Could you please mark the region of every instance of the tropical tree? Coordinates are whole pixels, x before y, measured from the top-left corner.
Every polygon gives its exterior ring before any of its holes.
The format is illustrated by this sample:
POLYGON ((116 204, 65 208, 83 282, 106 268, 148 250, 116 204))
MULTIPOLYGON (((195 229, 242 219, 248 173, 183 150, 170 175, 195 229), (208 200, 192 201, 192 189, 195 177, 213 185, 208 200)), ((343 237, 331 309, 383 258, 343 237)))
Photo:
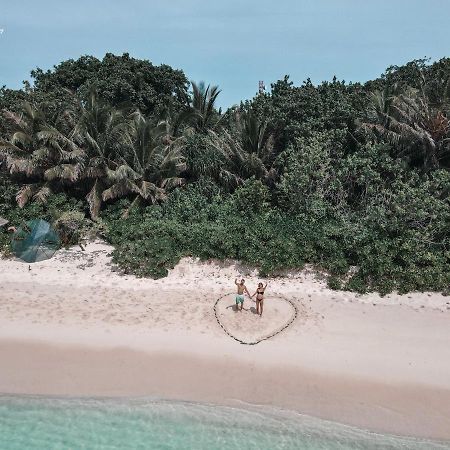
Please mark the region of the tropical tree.
POLYGON ((186 170, 185 177, 191 181, 199 180, 203 178, 208 178, 222 184, 234 184, 235 176, 227 171, 229 159, 224 149, 212 142, 210 133, 218 129, 223 117, 220 111, 216 110, 215 103, 220 91, 217 86, 205 86, 204 81, 197 84, 192 81, 192 92, 188 107, 178 115, 176 123, 182 124, 177 130, 183 129, 183 153, 186 163, 186 170))
POLYGON ((371 96, 371 103, 367 122, 362 124, 362 128, 372 132, 378 137, 386 140, 393 145, 399 156, 407 156, 413 164, 419 164, 426 170, 436 169, 448 164, 450 147, 450 122, 448 118, 448 103, 433 104, 426 94, 424 89, 407 88, 404 92, 397 95, 386 95, 386 91, 375 91, 371 96))
POLYGON ((29 177, 42 175, 43 171, 43 167, 39 162, 41 159, 37 157, 41 143, 38 134, 45 122, 44 113, 29 103, 25 101, 22 106, 22 112, 19 114, 9 111, 4 111, 4 115, 7 120, 12 123, 13 128, 11 138, 7 141, 3 139, 0 143, 0 147, 8 169, 11 174, 20 173, 29 177))
POLYGON ((73 181, 78 173, 69 169, 82 157, 83 152, 77 145, 53 127, 47 123, 44 113, 37 107, 25 101, 21 115, 8 111, 4 112, 5 117, 12 122, 13 132, 11 137, 8 141, 0 140, 0 151, 6 162, 6 166, 11 175, 18 174, 24 176, 30 182, 23 184, 16 197, 18 203, 21 208, 30 200, 45 202, 52 191, 53 180, 56 178, 55 174, 59 173, 59 178, 69 178, 73 181))
POLYGON ((114 108, 108 103, 100 98, 95 87, 91 87, 86 102, 80 102, 79 110, 68 113, 69 120, 73 123, 73 130, 69 136, 86 152, 80 180, 85 186, 87 193, 86 197, 92 218, 97 218, 103 201, 103 191, 108 188, 108 179, 110 171, 117 169, 119 165, 118 160, 128 151, 125 140, 127 129, 126 113, 122 110, 114 108))
MULTIPOLYGON (((19 90, 9 89, 4 86, 0 86, 0 111, 21 111, 23 107, 23 102, 28 101, 28 96, 23 90, 19 90)), ((0 137, 7 136, 11 134, 12 129, 10 126, 11 122, 7 120, 0 120, 0 137)))
POLYGON ((221 121, 221 114, 216 110, 215 105, 217 98, 221 91, 219 90, 218 86, 205 86, 205 82, 201 82, 197 85, 195 82, 191 82, 192 86, 192 95, 190 101, 190 122, 195 130, 199 132, 205 133, 209 130, 216 129, 221 121))
POLYGON ((108 178, 112 185, 102 193, 102 199, 105 201, 131 195, 135 196, 129 209, 142 202, 153 203, 165 200, 167 193, 174 188, 183 184, 185 180, 180 175, 185 169, 185 163, 181 152, 182 144, 182 138, 174 140, 168 136, 167 132, 170 127, 164 120, 156 124, 148 120, 139 112, 135 112, 127 136, 126 141, 130 150, 117 160, 120 165, 114 170, 108 170, 108 178))
POLYGON ((259 120, 252 110, 245 112, 236 111, 232 126, 233 133, 225 130, 220 135, 210 130, 211 142, 217 147, 223 150, 227 157, 229 169, 228 172, 233 175, 237 184, 240 184, 243 180, 254 177, 268 184, 274 183, 277 173, 273 166, 274 158, 274 139, 272 134, 267 131, 267 123, 259 120))
POLYGON ((51 99, 54 104, 58 104, 57 110, 67 108, 67 95, 66 88, 80 96, 86 96, 94 83, 100 96, 111 105, 117 108, 126 102, 147 115, 159 115, 169 105, 177 110, 186 106, 188 99, 188 80, 182 71, 173 69, 166 65, 155 66, 149 61, 132 58, 128 53, 117 55, 108 53, 101 59, 86 55, 75 60, 71 59, 62 62, 49 70, 36 69, 31 72, 31 77, 33 81, 33 96, 40 98, 51 99))

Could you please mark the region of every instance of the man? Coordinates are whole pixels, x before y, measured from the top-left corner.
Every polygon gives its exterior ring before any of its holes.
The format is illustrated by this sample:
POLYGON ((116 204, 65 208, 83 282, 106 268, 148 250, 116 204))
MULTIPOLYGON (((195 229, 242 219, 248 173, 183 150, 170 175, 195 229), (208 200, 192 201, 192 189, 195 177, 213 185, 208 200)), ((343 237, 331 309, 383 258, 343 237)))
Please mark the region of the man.
POLYGON ((242 311, 243 307, 244 298, 244 293, 246 293, 250 298, 250 294, 245 284, 245 280, 241 279, 239 283, 235 278, 235 283, 237 287, 237 293, 235 301, 236 301, 236 310, 242 311), (239 309, 239 305, 240 303, 240 307, 239 309))

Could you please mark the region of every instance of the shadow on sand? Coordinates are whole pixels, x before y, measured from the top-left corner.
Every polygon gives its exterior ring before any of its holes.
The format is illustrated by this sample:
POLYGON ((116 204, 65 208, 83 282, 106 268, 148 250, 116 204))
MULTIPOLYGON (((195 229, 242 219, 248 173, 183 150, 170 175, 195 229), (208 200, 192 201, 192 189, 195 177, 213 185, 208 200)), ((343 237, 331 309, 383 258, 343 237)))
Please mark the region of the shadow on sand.
MULTIPOLYGON (((237 304, 232 304, 228 306, 227 305, 226 309, 230 309, 230 308, 235 312, 241 311, 240 310, 237 304)), ((245 308, 243 307, 242 311, 249 311, 253 313, 253 314, 257 314, 256 308, 253 306, 249 307, 251 308, 245 308)))

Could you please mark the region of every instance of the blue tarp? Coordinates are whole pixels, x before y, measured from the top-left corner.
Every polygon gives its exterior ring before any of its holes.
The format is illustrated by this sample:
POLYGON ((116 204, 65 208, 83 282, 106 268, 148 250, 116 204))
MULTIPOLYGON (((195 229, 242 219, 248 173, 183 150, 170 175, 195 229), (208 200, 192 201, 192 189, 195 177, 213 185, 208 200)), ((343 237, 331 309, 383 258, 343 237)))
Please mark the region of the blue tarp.
POLYGON ((58 248, 60 244, 59 237, 48 222, 40 219, 36 219, 27 222, 16 231, 12 238, 11 247, 14 254, 19 258, 29 263, 45 260, 51 258, 58 248))

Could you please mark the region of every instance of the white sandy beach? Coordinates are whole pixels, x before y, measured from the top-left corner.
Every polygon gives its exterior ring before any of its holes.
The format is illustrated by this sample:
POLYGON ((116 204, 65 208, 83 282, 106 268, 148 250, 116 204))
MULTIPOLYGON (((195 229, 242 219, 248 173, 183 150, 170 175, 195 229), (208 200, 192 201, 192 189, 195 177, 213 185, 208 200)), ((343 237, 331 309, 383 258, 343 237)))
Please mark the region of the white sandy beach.
POLYGON ((233 311, 234 277, 244 275, 253 294, 258 281, 255 272, 234 263, 209 263, 185 259, 163 280, 139 279, 112 271, 109 254, 112 248, 101 242, 89 243, 84 253, 78 248, 59 251, 54 258, 31 266, 16 260, 0 260, 0 393, 84 396, 146 396, 237 405, 242 402, 271 405, 291 409, 314 416, 385 432, 450 440, 450 297, 428 293, 381 296, 331 291, 310 272, 269 280, 263 318, 253 313, 254 303, 246 299, 243 313, 233 311), (291 325, 276 336, 252 346, 243 345, 230 338, 217 323, 213 307, 218 297, 217 314, 226 329, 239 339, 250 342, 272 334, 292 321, 291 325))

